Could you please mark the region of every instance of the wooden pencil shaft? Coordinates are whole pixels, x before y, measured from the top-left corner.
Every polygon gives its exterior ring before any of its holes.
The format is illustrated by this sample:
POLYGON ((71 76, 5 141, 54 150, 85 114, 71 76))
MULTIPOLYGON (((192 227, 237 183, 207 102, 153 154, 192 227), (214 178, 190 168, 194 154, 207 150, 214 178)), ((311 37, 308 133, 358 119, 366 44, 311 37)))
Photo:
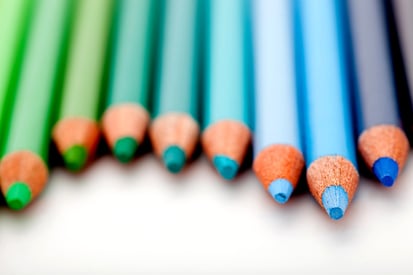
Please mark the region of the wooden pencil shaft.
POLYGON ((1 142, 1 150, 3 150, 4 142, 4 130, 10 118, 11 108, 13 104, 14 96, 14 88, 20 66, 23 47, 25 43, 23 37, 26 31, 31 12, 31 7, 32 5, 30 0, 1 0, 0 3, 0 84, 0 124, 2 128, 0 136, 1 142))
POLYGON ((10 126, 7 134, 7 138, 4 155, 19 150, 29 150, 40 156, 47 162, 47 156, 51 133, 51 127, 53 114, 51 112, 56 103, 58 91, 56 89, 57 81, 62 63, 62 58, 65 39, 69 22, 71 4, 71 0, 39 0, 35 9, 34 20, 29 31, 28 44, 17 89, 15 105, 12 113, 10 126))
POLYGON ((198 116, 198 50, 199 17, 198 14, 198 0, 175 0, 173 1, 165 1, 165 18, 163 24, 163 37, 160 48, 160 63, 159 65, 157 89, 155 96, 155 116, 161 115, 170 112, 182 112, 192 115, 195 120, 198 116))
POLYGON ((255 127, 254 150, 256 155, 264 148, 272 144, 289 144, 300 150, 301 146, 299 131, 298 114, 298 102, 295 81, 294 53, 293 48, 294 43, 293 32, 293 17, 292 4, 290 0, 257 0, 253 2, 253 8, 255 63, 255 127))
POLYGON ((298 0, 298 8, 301 22, 298 34, 302 36, 300 51, 301 65, 305 73, 304 111, 306 143, 306 157, 308 166, 319 157, 330 155, 340 155, 348 159, 356 166, 355 146, 352 134, 352 125, 347 82, 344 51, 342 18, 339 1, 319 0, 315 6, 313 0, 298 0))
POLYGON ((102 85, 104 68, 111 20, 112 8, 112 0, 82 0, 77 2, 78 6, 75 20, 75 24, 73 28, 70 47, 68 56, 69 57, 63 90, 62 102, 60 113, 60 118, 71 117, 83 117, 96 120, 99 112, 100 97, 102 92, 102 85))
POLYGON ((248 11, 246 1, 242 0, 211 0, 209 3, 207 55, 207 84, 204 101, 205 102, 204 119, 205 127, 224 119, 232 119, 243 123, 248 126, 250 123, 249 105, 250 101, 248 88, 249 80, 246 67, 247 61, 246 45, 245 41, 247 29, 246 24, 246 17, 248 11))
POLYGON ((115 30, 112 45, 110 79, 108 99, 108 106, 115 104, 128 102, 132 103, 136 103, 147 109, 149 96, 149 83, 151 67, 154 32, 154 19, 159 0, 122 0, 117 2, 117 12, 115 30))
POLYGON ((383 2, 375 0, 365 0, 361 1, 353 0, 348 0, 348 7, 352 38, 352 47, 354 54, 354 59, 357 88, 357 93, 355 97, 358 105, 358 123, 359 133, 370 127, 382 124, 388 124, 399 125, 400 123, 392 66, 390 56, 389 38, 387 34, 383 2))

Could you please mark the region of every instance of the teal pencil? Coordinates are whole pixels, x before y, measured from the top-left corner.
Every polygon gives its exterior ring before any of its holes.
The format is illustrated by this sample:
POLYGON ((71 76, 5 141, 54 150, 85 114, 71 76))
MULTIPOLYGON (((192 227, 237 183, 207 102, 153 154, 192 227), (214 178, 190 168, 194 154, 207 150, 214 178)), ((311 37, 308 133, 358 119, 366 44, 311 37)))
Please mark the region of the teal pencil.
POLYGON ((313 0, 300 0, 296 2, 299 15, 295 18, 302 22, 298 23, 297 41, 302 41, 302 45, 297 43, 301 67, 305 74, 300 74, 304 86, 303 99, 306 146, 305 155, 308 166, 307 177, 309 188, 314 197, 332 219, 338 219, 342 218, 356 191, 359 178, 356 168, 356 155, 353 134, 351 111, 349 101, 349 89, 347 83, 347 74, 344 50, 345 45, 343 33, 341 1, 318 0, 316 5, 313 0))
POLYGON ((155 118, 150 127, 150 136, 155 153, 162 159, 165 166, 171 173, 177 173, 182 170, 187 160, 193 153, 199 137, 198 114, 198 43, 199 25, 198 6, 199 0, 174 0, 165 2, 165 14, 159 64, 158 77, 155 99, 155 118))
POLYGON ((235 177, 244 158, 251 139, 249 106, 250 98, 248 87, 249 76, 247 72, 247 47, 246 43, 248 6, 247 1, 239 0, 210 0, 209 5, 207 54, 206 85, 204 113, 204 130, 202 136, 202 144, 205 152, 221 176, 226 179, 231 179, 235 177))
POLYGON ((153 40, 155 31, 154 22, 158 0, 122 0, 117 2, 117 12, 115 28, 112 44, 111 64, 107 108, 102 119, 102 130, 107 142, 118 160, 122 162, 129 162, 133 157, 139 145, 143 142, 149 122, 148 102, 149 100, 149 82, 152 65, 153 40))

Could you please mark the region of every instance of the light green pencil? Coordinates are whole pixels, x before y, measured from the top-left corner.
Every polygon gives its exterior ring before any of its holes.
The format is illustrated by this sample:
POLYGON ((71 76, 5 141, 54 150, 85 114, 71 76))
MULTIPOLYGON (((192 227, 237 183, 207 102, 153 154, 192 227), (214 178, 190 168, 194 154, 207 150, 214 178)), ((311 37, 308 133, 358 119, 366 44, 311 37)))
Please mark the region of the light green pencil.
POLYGON ((98 124, 99 109, 102 95, 102 86, 107 48, 111 24, 113 4, 112 0, 79 0, 77 4, 77 10, 68 56, 68 63, 64 83, 61 107, 58 121, 53 130, 53 139, 66 165, 69 170, 81 170, 93 154, 99 141, 100 131, 98 124))
POLYGON ((158 0, 119 0, 117 7, 115 30, 112 43, 111 62, 107 108, 102 119, 102 130, 108 144, 116 158, 122 162, 129 162, 133 157, 139 144, 143 142, 150 119, 148 110, 150 73, 152 69, 153 40, 156 31, 154 21, 158 7, 158 0))
POLYGON ((162 159, 167 169, 173 173, 178 173, 184 166, 187 160, 193 153, 199 137, 198 114, 198 41, 199 25, 198 6, 199 0, 174 0, 165 2, 165 14, 159 66, 157 87, 155 97, 155 118, 150 128, 150 135, 155 153, 162 159))
POLYGON ((32 1, 28 0, 0 0, 0 130, 1 147, 4 147, 4 130, 7 126, 14 98, 14 91, 13 91, 20 67, 22 52, 24 44, 24 38, 31 12, 32 1))
POLYGON ((3 154, 5 155, 0 166, 0 174, 2 191, 10 208, 18 210, 23 208, 42 191, 46 183, 48 175, 47 161, 49 144, 51 139, 51 129, 55 106, 57 102, 59 93, 57 89, 59 76, 62 72, 63 58, 65 49, 64 44, 67 37, 72 0, 37 0, 34 16, 29 35, 20 77, 17 87, 15 105, 11 115, 11 120, 6 135, 6 140, 3 154))

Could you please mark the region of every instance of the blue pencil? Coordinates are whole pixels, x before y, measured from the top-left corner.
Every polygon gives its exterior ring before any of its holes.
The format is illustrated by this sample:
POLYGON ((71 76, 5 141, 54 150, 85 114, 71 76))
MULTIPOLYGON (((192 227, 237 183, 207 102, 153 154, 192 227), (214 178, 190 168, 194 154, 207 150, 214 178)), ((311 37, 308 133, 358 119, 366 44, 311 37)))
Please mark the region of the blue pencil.
POLYGON ((298 0, 296 8, 299 14, 297 18, 299 22, 297 34, 303 45, 297 45, 300 56, 300 62, 303 70, 301 76, 304 84, 303 103, 305 122, 305 134, 306 144, 305 155, 308 166, 307 179, 310 191, 317 201, 326 211, 332 220, 342 218, 357 189, 359 178, 356 168, 356 157, 355 146, 352 134, 352 124, 345 61, 340 1, 320 0, 315 4, 313 0, 298 0))
POLYGON ((293 18, 292 2, 288 0, 255 0, 253 8, 255 67, 255 116, 254 159, 253 168, 259 180, 277 202, 282 204, 287 202, 300 177, 304 164, 301 146, 298 116, 298 104, 294 63, 293 18))
POLYGON ((407 137, 401 128, 400 118, 396 96, 395 84, 390 55, 390 46, 386 28, 384 6, 382 2, 375 0, 348 0, 348 7, 351 30, 352 49, 354 53, 354 64, 357 93, 355 95, 357 105, 358 131, 359 135, 358 148, 365 162, 382 184, 387 187, 391 187, 404 166, 409 152, 409 143, 407 137))

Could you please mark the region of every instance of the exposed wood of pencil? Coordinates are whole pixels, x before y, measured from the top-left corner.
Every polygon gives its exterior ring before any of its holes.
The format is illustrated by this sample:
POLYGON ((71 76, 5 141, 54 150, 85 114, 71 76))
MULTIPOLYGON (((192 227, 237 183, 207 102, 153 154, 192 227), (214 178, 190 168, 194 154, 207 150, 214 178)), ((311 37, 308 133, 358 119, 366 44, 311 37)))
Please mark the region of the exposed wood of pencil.
POLYGON ((1 187, 3 194, 7 194, 9 187, 16 182, 24 182, 30 188, 31 194, 31 199, 34 199, 43 189, 47 183, 48 175, 48 168, 42 159, 37 155, 29 151, 16 151, 5 156, 0 165, 0 169, 1 187))
POLYGON ((127 103, 123 104, 117 104, 110 107, 106 110, 103 116, 102 121, 102 127, 103 133, 109 145, 113 150, 116 142, 120 139, 125 137, 129 137, 133 138, 140 144, 141 144, 145 136, 149 121, 150 120, 148 111, 140 105, 131 103, 127 103))
POLYGON ((58 151, 63 154, 74 145, 78 145, 82 146, 86 149, 89 156, 93 155, 97 146, 99 140, 100 132, 99 126, 97 122, 86 118, 74 117, 76 118, 66 118, 58 122, 54 127, 52 135, 53 139, 56 144, 58 151))
POLYGON ((310 191, 318 203, 322 206, 322 196, 325 189, 330 186, 341 186, 347 192, 349 203, 350 203, 356 191, 359 180, 359 176, 357 171, 353 164, 348 160, 340 156, 324 156, 326 157, 321 157, 313 162, 309 167, 307 171, 307 180, 310 191))
POLYGON ((211 161, 216 155, 223 155, 228 157, 235 161, 240 165, 243 161, 248 147, 251 141, 251 133, 248 127, 241 122, 230 120, 223 120, 209 126, 209 127, 205 129, 202 135, 202 143, 204 151, 211 161))
POLYGON ((371 168, 376 160, 383 157, 387 157, 392 159, 397 162, 400 171, 402 170, 406 162, 409 150, 409 143, 406 135, 399 127, 392 125, 379 125, 366 129, 360 136, 358 142, 358 147, 361 154, 367 165, 371 168))
POLYGON ((271 145, 262 150, 255 159, 253 165, 253 169, 258 178, 265 188, 267 190, 269 186, 274 180, 281 179, 287 179, 293 186, 295 188, 299 180, 303 168, 305 164, 303 156, 301 152, 291 145, 278 144, 276 145, 271 145))
POLYGON ((167 113, 164 115, 160 116, 153 121, 149 129, 150 138, 156 155, 162 157, 164 150, 171 146, 179 146, 185 153, 186 157, 190 157, 192 154, 195 148, 199 138, 199 125, 190 115, 183 113, 167 113))

